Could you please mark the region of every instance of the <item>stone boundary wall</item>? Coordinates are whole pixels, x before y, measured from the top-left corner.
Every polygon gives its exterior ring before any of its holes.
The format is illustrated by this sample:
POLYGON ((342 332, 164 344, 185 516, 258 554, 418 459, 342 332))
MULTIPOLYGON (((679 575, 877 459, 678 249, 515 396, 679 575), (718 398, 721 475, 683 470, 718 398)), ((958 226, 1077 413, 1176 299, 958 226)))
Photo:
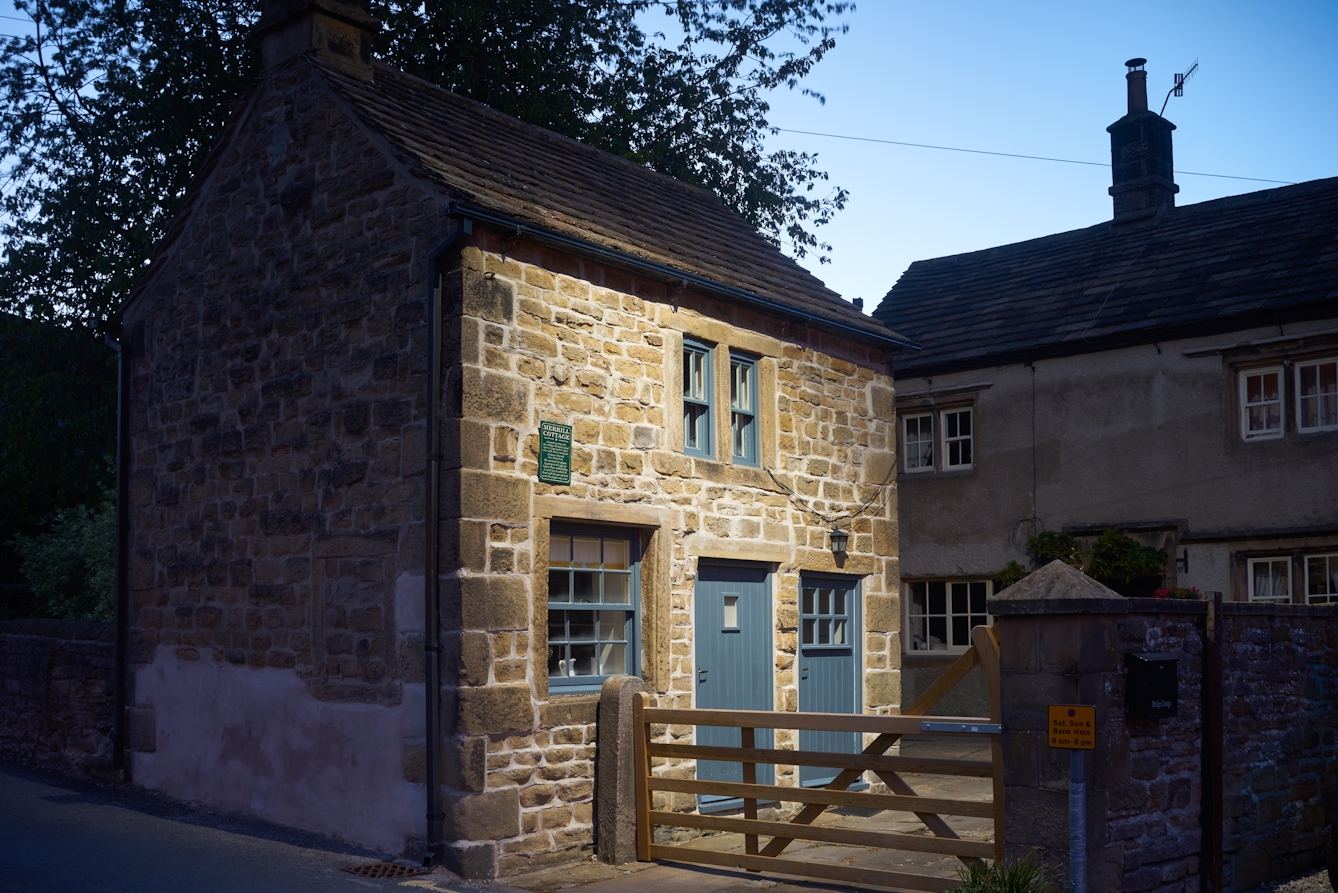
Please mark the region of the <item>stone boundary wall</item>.
POLYGON ((1202 841, 1202 669, 1207 605, 1202 602, 1177 602, 1155 599, 1129 599, 1131 612, 1119 618, 1116 626, 1121 668, 1111 679, 1105 730, 1113 744, 1119 738, 1125 763, 1118 773, 1119 781, 1108 790, 1107 841, 1122 848, 1123 891, 1199 890, 1202 841), (1178 716, 1171 720, 1127 721, 1124 654, 1161 651, 1178 657, 1178 716))
POLYGON ((1087 754, 1088 889, 1172 893, 1238 893, 1324 865, 1338 805, 1338 607, 1222 603, 1220 613, 1207 603, 1124 598, 1057 561, 989 602, 1000 636, 1008 851, 1013 858, 1039 852, 1060 881, 1069 878, 1069 754, 1049 747, 1046 713, 1049 704, 1093 704, 1096 709, 1096 749, 1087 754), (1127 718, 1128 682, 1126 654, 1161 651, 1178 658, 1176 717, 1134 723, 1127 718))
POLYGON ((1224 603, 1222 624, 1224 796, 1225 889, 1244 891, 1271 880, 1290 876, 1323 865, 1331 831, 1333 796, 1338 789, 1338 606, 1306 606, 1224 603))
POLYGON ((56 771, 97 778, 109 777, 112 771, 111 721, 113 712, 114 630, 111 625, 92 622, 48 619, 0 621, 0 757, 36 762, 56 771))

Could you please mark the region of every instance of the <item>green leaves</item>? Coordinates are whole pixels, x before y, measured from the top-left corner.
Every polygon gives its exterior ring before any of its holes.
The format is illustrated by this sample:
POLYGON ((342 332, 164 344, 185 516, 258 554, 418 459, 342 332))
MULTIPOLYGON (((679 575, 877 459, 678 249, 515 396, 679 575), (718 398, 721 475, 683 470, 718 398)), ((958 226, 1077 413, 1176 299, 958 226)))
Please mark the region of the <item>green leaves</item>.
POLYGON ((11 542, 15 534, 34 535, 44 530, 43 522, 54 512, 73 505, 97 505, 114 480, 112 461, 115 452, 116 356, 96 335, 84 328, 67 329, 0 314, 0 452, 0 583, 16 582, 19 577, 11 542))
MULTIPOLYGON (((797 87, 846 29, 838 21, 854 4, 821 0, 387 0, 371 0, 372 13, 383 22, 376 51, 387 63, 525 120, 578 139, 714 192, 767 235, 799 256, 829 250, 813 232, 846 203, 846 190, 829 186, 813 154, 765 149, 769 90, 797 87)), ((39 319, 87 322, 112 319, 232 112, 257 75, 257 48, 247 32, 259 15, 259 0, 17 0, 16 9, 32 21, 28 36, 10 37, 0 47, 1 229, 6 245, 0 268, 0 309, 39 319)))
POLYGON ((0 130, 6 175, 0 189, 5 254, 0 269, 0 308, 38 319, 89 322, 110 319, 144 265, 236 101, 254 77, 253 48, 245 33, 258 2, 238 4, 209 0, 16 0, 16 9, 32 21, 29 36, 8 38, 0 52, 0 130))
POLYGON ((49 533, 29 537, 20 535, 15 541, 24 574, 31 583, 37 602, 37 615, 59 618, 110 621, 114 614, 116 517, 114 495, 109 493, 96 510, 90 510, 81 505, 57 513, 51 521, 49 533))

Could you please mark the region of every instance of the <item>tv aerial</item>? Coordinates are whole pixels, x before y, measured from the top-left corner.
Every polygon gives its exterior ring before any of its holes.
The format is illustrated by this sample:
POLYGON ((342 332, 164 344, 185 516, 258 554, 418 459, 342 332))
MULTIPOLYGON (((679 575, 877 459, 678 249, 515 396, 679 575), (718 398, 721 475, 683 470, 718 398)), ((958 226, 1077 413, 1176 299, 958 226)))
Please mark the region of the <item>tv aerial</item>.
POLYGON ((1197 58, 1185 73, 1176 73, 1174 76, 1174 85, 1167 95, 1159 115, 1163 115, 1167 105, 1172 95, 1179 97, 1183 96, 1184 92, 1184 85, 1198 69, 1199 63, 1197 58))

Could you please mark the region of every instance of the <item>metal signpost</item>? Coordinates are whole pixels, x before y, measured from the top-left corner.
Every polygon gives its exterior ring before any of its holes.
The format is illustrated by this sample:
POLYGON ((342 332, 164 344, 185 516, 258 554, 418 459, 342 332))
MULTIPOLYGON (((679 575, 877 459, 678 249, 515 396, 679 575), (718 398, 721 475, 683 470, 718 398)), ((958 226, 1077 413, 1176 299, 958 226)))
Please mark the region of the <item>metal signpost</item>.
POLYGON ((569 485, 571 481, 572 426, 548 421, 541 421, 539 427, 539 447, 538 480, 545 483, 561 485, 569 485))
POLYGON ((1095 706, 1069 705, 1050 705, 1048 709, 1048 738, 1050 747, 1070 750, 1071 777, 1069 790, 1070 832, 1070 893, 1087 893, 1087 879, 1086 809, 1084 750, 1094 750, 1096 746, 1095 706))

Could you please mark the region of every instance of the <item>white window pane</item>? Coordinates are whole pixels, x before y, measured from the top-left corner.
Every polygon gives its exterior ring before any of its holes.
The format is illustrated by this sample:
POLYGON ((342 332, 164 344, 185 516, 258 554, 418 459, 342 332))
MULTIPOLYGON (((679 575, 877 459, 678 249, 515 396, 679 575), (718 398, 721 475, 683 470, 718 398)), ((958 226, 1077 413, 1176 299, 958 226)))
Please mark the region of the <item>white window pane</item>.
POLYGON ((582 537, 578 536, 573 538, 573 547, 574 563, 576 567, 593 568, 599 568, 601 561, 601 542, 599 537, 582 537))
POLYGON ((738 628, 738 596, 723 596, 723 619, 722 626, 726 628, 734 629, 738 628))
POLYGON ((630 604, 630 575, 618 573, 604 573, 603 578, 604 589, 603 594, 603 601, 608 604, 630 604))
POLYGON ((625 570, 630 567, 629 558, 630 545, 627 540, 605 539, 603 547, 603 565, 606 569, 625 570))
POLYGON ((550 537, 549 562, 549 567, 566 567, 570 565, 571 557, 571 537, 558 535, 550 537))
POLYGON ((599 675, 619 675, 627 673, 627 648, 625 644, 615 643, 617 644, 603 644, 600 648, 600 658, 599 675))
POLYGON ((627 611, 600 611, 599 616, 599 640, 603 642, 625 640, 627 631, 626 629, 627 611))
POLYGON ((834 645, 842 645, 846 644, 846 622, 843 618, 833 621, 833 629, 832 640, 834 645))

